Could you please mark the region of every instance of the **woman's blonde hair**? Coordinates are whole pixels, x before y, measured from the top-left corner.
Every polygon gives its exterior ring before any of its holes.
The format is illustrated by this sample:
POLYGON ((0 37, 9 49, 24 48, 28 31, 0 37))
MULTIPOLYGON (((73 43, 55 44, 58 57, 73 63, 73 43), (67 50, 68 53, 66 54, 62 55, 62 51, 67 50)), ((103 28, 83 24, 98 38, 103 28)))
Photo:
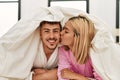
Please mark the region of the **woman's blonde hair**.
POLYGON ((74 33, 74 42, 73 46, 72 51, 74 55, 76 60, 77 60, 77 62, 81 64, 85 63, 85 62, 89 56, 89 49, 91 46, 91 42, 95 34, 95 30, 94 25, 91 20, 90 21, 87 17, 83 16, 78 15, 80 16, 70 18, 69 20, 72 25, 74 33))

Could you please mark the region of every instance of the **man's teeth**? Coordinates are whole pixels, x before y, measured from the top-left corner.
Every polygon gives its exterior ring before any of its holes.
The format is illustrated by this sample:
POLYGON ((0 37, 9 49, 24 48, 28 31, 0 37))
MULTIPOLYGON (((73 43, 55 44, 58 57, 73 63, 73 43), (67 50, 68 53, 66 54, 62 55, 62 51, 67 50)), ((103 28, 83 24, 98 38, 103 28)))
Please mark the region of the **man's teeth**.
POLYGON ((49 42, 53 43, 54 42, 56 41, 54 40, 49 40, 49 42))

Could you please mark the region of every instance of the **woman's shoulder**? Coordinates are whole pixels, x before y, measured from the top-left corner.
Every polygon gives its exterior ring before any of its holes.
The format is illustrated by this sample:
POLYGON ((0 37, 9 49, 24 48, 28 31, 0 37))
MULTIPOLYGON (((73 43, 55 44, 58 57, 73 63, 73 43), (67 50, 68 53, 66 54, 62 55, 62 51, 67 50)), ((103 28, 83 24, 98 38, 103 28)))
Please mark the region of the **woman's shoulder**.
POLYGON ((68 52, 69 51, 65 49, 65 46, 60 46, 58 49, 59 53, 62 54, 67 54, 68 52))
POLYGON ((60 45, 58 49, 64 49, 64 48, 63 44, 61 47, 60 45))
POLYGON ((62 45, 61 47, 60 45, 58 49, 66 51, 69 51, 69 48, 66 46, 62 45))
POLYGON ((64 51, 64 46, 59 46, 58 51, 61 52, 61 51, 64 52, 65 50, 64 51))

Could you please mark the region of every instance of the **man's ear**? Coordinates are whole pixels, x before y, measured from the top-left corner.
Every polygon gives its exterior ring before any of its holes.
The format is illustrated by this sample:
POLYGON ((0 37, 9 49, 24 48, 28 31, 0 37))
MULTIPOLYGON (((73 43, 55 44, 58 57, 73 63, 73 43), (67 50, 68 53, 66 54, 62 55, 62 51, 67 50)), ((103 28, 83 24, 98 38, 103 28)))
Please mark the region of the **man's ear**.
POLYGON ((40 37, 42 35, 41 30, 40 28, 39 33, 40 37))
POLYGON ((40 34, 40 38, 42 34, 40 30, 39 36, 40 34))

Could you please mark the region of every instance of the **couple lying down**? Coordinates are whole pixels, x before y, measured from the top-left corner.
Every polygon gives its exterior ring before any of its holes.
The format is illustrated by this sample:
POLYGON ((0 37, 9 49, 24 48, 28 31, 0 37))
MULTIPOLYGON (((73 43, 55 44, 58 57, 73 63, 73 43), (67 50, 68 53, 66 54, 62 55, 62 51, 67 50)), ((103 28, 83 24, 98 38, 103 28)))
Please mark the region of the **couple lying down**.
POLYGON ((118 80, 119 75, 120 71, 118 70, 120 66, 119 61, 120 63, 119 55, 120 57, 120 47, 114 42, 113 37, 109 28, 101 21, 97 18, 91 15, 79 10, 61 7, 50 7, 46 8, 41 8, 38 12, 38 10, 33 11, 33 13, 23 18, 12 28, 4 35, 0 38, 0 62, 0 80, 24 80, 26 79, 30 80, 30 78, 34 80, 42 80, 44 79, 39 79, 39 74, 42 73, 46 73, 46 75, 42 74, 48 77, 47 73, 48 74, 51 74, 51 79, 49 78, 48 80, 53 80, 57 79, 57 75, 59 80, 69 79, 80 80, 87 80, 91 79, 102 80, 118 80), (45 28, 43 27, 38 27, 40 23, 40 22, 44 22, 42 21, 55 22, 55 24, 50 23, 50 25, 45 23, 40 26, 46 26, 45 28), (61 44, 64 46, 56 46, 59 42, 59 36, 60 38, 59 32, 61 35, 61 44), (32 77, 28 77, 30 73, 32 68, 33 68, 34 73, 32 77), (58 61, 58 69, 55 69, 56 66, 58 61), (63 29, 60 33, 61 27, 62 25, 63 29), (41 70, 35 68, 45 68, 41 70), (44 46, 47 42, 48 46, 44 46), (52 74, 56 74, 56 76, 52 76, 52 74), (51 50, 47 48, 52 47, 51 50), (42 36, 46 34, 47 36, 42 36))

